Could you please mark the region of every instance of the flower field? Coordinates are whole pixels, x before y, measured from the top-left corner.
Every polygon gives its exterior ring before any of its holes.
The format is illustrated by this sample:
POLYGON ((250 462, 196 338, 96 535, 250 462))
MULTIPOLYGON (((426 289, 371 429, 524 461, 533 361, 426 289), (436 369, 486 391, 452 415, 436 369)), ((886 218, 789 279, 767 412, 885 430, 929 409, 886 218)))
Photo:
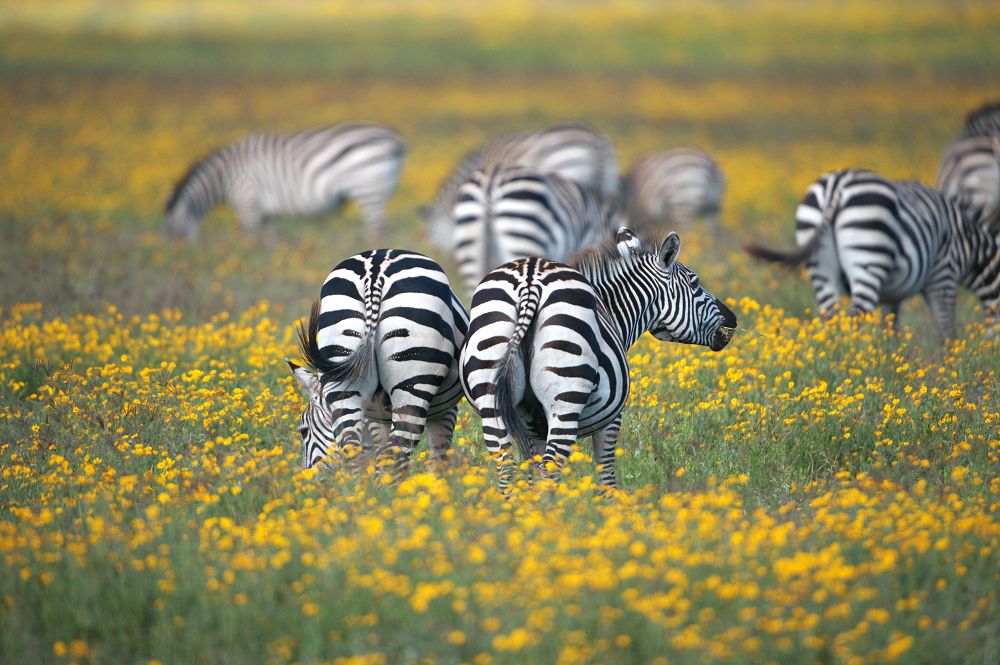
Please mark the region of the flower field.
POLYGON ((921 302, 904 305, 902 332, 888 333, 877 318, 816 320, 805 275, 754 265, 739 250, 750 239, 791 246, 794 205, 820 171, 850 165, 932 181, 940 154, 968 110, 995 96, 1000 67, 1000 9, 988 4, 765 2, 757 3, 510 3, 484 14, 433 3, 293 3, 279 16, 265 3, 134 3, 115 13, 95 1, 21 2, 0 25, 0 161, 0 573, 0 663, 233 663, 369 665, 404 663, 994 663, 1000 660, 1000 340, 988 335, 972 297, 960 299, 957 338, 941 343, 921 302), (722 353, 642 338, 630 354, 633 385, 618 458, 621 490, 601 493, 585 441, 557 484, 520 482, 508 498, 496 492, 477 417, 463 404, 451 463, 435 467, 421 452, 410 476, 396 485, 301 470, 296 426, 304 401, 283 360, 296 355, 294 330, 333 264, 362 248, 358 210, 320 219, 281 219, 259 237, 243 237, 230 210, 217 209, 205 221, 199 245, 168 242, 159 234, 162 204, 189 161, 253 128, 288 129, 347 119, 379 120, 400 130, 410 146, 400 189, 390 204, 395 244, 433 254, 416 214, 462 154, 492 133, 569 119, 585 118, 610 134, 626 167, 645 152, 694 143, 715 153, 727 176, 721 240, 683 233, 682 257, 737 314, 742 331, 722 353))

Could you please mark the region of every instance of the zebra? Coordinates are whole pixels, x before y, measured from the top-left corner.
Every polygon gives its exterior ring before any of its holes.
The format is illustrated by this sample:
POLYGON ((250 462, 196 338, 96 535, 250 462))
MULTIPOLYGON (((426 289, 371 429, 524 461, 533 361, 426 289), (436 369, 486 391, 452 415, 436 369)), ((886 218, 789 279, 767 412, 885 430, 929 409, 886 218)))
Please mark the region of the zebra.
POLYGON ((997 230, 968 219, 955 201, 918 181, 891 181, 864 169, 847 169, 824 174, 810 186, 796 213, 798 250, 784 252, 751 244, 745 248, 754 257, 791 266, 806 263, 821 315, 830 316, 845 293, 850 297, 850 313, 872 312, 878 303, 883 303, 891 314, 897 315, 901 301, 920 292, 925 298, 942 336, 952 335, 956 294, 960 284, 969 287, 983 303, 991 320, 1000 304, 1000 238, 997 230))
POLYGON ((443 184, 433 202, 421 211, 431 240, 440 250, 448 252, 452 250, 453 209, 461 187, 478 170, 486 170, 495 165, 517 165, 531 167, 544 173, 554 173, 595 191, 605 202, 617 199, 619 174, 617 156, 609 138, 594 128, 584 123, 574 122, 558 124, 541 130, 499 135, 465 156, 456 169, 443 184))
POLYGON ((707 217, 711 232, 716 235, 719 230, 719 217, 725 184, 723 174, 717 162, 705 151, 695 148, 676 148, 664 152, 651 154, 638 161, 624 180, 621 187, 628 219, 633 223, 655 223, 670 222, 681 230, 690 229, 694 220, 701 215, 707 217))
POLYGON ((196 239, 201 219, 216 205, 225 203, 234 208, 246 233, 256 230, 265 219, 277 215, 318 215, 335 210, 347 200, 352 200, 360 206, 370 240, 381 240, 386 228, 386 202, 397 187, 405 155, 405 142, 394 130, 377 125, 362 123, 342 123, 284 134, 252 133, 239 141, 221 148, 193 164, 175 187, 165 206, 165 230, 169 236, 196 239))
POLYGON ((1000 133, 991 136, 982 134, 959 138, 951 143, 942 157, 935 183, 936 187, 946 195, 955 199, 969 217, 975 220, 985 220, 1000 204, 1000 133))
POLYGON ((605 239, 613 233, 612 221, 614 217, 612 210, 601 203, 593 192, 556 174, 546 174, 528 167, 494 165, 484 170, 478 170, 461 186, 454 210, 453 253, 460 274, 470 295, 482 278, 496 266, 518 258, 538 256, 565 262, 573 252, 605 239))
POLYGON ((615 455, 624 406, 629 392, 629 371, 626 352, 645 330, 659 340, 704 345, 718 352, 727 345, 737 324, 735 313, 701 286, 697 274, 677 260, 681 240, 672 232, 659 247, 641 241, 633 231, 623 226, 612 239, 574 255, 566 264, 535 256, 504 264, 486 276, 473 295, 470 328, 460 356, 461 380, 467 398, 482 418, 484 443, 496 461, 499 489, 507 492, 514 470, 511 461, 512 438, 526 460, 542 452, 543 473, 552 478, 579 437, 591 434, 602 485, 616 486, 615 455))
POLYGON ((971 112, 966 116, 965 125, 965 136, 995 136, 1000 135, 1000 102, 990 102, 971 112))
POLYGON ((393 462, 392 476, 404 475, 410 455, 426 428, 432 457, 443 460, 450 448, 458 405, 463 393, 458 377, 457 358, 468 329, 468 313, 450 288, 448 278, 436 262, 416 252, 396 249, 369 250, 343 260, 329 274, 310 313, 308 327, 299 327, 299 344, 306 366, 286 361, 310 401, 300 419, 304 469, 330 462, 329 455, 366 460, 372 452, 380 467, 387 461, 393 462))

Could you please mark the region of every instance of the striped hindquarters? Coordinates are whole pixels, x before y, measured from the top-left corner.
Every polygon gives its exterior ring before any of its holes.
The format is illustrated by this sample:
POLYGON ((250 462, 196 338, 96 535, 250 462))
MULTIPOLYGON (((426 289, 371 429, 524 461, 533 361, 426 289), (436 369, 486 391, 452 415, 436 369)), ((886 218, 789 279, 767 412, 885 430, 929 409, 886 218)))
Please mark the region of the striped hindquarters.
POLYGON ((584 123, 563 123, 542 130, 499 135, 465 157, 441 187, 437 196, 424 214, 431 240, 444 251, 450 251, 452 247, 451 232, 453 208, 457 201, 460 189, 476 170, 487 170, 499 166, 518 166, 530 167, 543 173, 553 173, 578 183, 585 189, 593 190, 605 202, 615 201, 618 194, 618 163, 616 154, 608 137, 584 123))
POLYGON ((462 186, 453 213, 455 224, 452 249, 462 277, 470 294, 485 274, 500 264, 524 257, 535 256, 565 261, 571 253, 601 240, 611 233, 607 212, 594 194, 575 183, 554 174, 545 174, 528 167, 498 167, 477 171, 462 186))

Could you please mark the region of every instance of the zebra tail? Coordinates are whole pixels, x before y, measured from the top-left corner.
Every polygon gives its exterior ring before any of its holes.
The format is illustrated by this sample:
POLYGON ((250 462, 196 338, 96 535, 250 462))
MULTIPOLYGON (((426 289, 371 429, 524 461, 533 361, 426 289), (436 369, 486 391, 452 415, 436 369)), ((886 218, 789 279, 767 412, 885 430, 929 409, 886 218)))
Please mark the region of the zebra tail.
MULTIPOLYGON (((799 265, 805 261, 815 248, 815 243, 811 242, 806 245, 797 248, 797 249, 784 251, 766 247, 753 243, 744 245, 744 250, 753 257, 762 260, 774 263, 778 263, 785 267, 794 267, 799 265)), ((820 234, 816 234, 817 239, 820 234)))
POLYGON ((319 322, 319 301, 313 302, 307 329, 300 324, 298 328, 298 337, 300 350, 308 365, 323 375, 325 380, 352 386, 360 379, 369 375, 374 357, 375 326, 367 322, 360 344, 351 354, 341 359, 333 360, 323 355, 318 346, 317 337, 319 322))
POLYGON ((504 354, 497 363, 497 369, 494 380, 497 411, 509 434, 516 442, 524 460, 530 459, 532 455, 529 433, 517 410, 517 406, 513 399, 515 372, 523 357, 522 346, 526 333, 536 317, 540 296, 539 289, 527 287, 520 292, 518 307, 518 318, 508 346, 504 354))

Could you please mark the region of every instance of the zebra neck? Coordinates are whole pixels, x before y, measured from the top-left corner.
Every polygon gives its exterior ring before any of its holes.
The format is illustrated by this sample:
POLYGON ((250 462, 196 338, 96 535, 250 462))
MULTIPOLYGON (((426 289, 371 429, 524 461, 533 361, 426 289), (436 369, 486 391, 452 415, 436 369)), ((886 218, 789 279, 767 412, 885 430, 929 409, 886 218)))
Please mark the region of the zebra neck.
POLYGON ((191 215, 197 219, 201 218, 217 205, 221 203, 226 199, 227 191, 227 169, 224 154, 220 150, 192 167, 181 195, 181 203, 186 206, 191 215))
POLYGON ((652 313, 656 310, 653 306, 656 296, 655 290, 644 280, 640 270, 634 269, 640 265, 635 259, 612 262, 599 270, 584 271, 585 275, 594 287, 607 315, 625 350, 629 349, 652 324, 652 313))

